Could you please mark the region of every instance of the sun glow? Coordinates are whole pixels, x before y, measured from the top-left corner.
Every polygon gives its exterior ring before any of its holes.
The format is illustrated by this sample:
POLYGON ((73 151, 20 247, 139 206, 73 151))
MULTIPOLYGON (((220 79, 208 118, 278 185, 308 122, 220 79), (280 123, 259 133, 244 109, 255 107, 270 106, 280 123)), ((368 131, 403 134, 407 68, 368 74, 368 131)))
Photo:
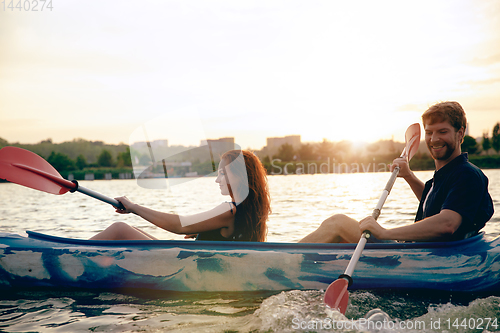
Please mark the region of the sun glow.
MULTIPOLYGON (((301 134, 302 141, 343 140, 372 142, 381 139, 404 140, 404 131, 411 123, 420 122, 420 114, 433 103, 444 100, 458 100, 466 110, 474 136, 478 136, 498 120, 498 90, 500 86, 498 63, 500 28, 494 14, 499 7, 498 1, 485 1, 480 8, 471 0, 406 2, 389 0, 384 2, 362 1, 351 2, 319 1, 311 3, 267 2, 263 3, 220 1, 210 4, 200 1, 185 3, 152 1, 157 11, 127 6, 117 1, 80 6, 80 2, 69 0, 48 15, 31 16, 16 12, 1 12, 0 28, 5 34, 0 40, 0 87, 1 137, 11 142, 36 142, 51 137, 57 142, 77 137, 114 143, 125 142, 136 127, 164 114, 199 104, 203 129, 208 138, 232 136, 241 147, 262 148, 267 137, 301 134), (113 15, 119 6, 122 15, 113 15), (130 26, 130 16, 135 18, 134 25, 130 26)), ((171 142, 179 141, 177 137, 165 137, 171 142)))

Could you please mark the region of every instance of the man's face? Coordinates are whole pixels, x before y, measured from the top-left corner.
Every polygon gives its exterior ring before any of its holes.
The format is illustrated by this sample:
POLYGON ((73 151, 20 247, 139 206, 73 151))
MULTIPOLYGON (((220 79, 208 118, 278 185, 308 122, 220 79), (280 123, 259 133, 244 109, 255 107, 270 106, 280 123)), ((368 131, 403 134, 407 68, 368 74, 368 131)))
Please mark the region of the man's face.
POLYGON ((447 121, 431 124, 425 124, 425 141, 431 155, 435 160, 440 161, 448 162, 460 154, 460 145, 463 135, 463 128, 458 131, 447 121))

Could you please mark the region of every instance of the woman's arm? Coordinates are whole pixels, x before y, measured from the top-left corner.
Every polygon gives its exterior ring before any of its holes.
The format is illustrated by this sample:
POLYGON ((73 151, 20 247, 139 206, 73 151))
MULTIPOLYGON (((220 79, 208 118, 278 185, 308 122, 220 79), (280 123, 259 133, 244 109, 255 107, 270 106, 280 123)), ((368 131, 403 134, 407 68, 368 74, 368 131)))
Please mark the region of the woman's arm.
POLYGON ((228 203, 224 203, 208 211, 197 214, 185 216, 161 212, 133 203, 125 197, 115 198, 124 205, 125 210, 121 210, 117 209, 116 212, 124 214, 129 213, 133 213, 139 216, 157 226, 170 232, 178 234, 190 234, 219 229, 225 227, 230 227, 234 222, 234 216, 231 210, 233 207, 228 203))

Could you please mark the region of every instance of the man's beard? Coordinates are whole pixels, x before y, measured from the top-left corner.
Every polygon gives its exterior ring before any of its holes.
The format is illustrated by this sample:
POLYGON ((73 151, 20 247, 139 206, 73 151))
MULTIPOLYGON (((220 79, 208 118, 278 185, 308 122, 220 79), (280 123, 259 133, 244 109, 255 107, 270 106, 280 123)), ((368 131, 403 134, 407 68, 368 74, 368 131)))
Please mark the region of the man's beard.
POLYGON ((427 145, 431 155, 435 160, 439 160, 444 161, 448 160, 455 151, 456 149, 456 147, 451 147, 448 143, 444 143, 444 145, 443 149, 445 149, 445 152, 441 156, 437 155, 437 154, 429 144, 427 145))

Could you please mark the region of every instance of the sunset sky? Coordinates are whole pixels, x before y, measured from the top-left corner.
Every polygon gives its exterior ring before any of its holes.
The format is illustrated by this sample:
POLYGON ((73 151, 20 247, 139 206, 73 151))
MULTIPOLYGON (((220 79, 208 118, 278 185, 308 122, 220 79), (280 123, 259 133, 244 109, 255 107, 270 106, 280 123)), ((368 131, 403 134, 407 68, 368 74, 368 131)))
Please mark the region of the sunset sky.
POLYGON ((149 139, 168 139, 170 144, 198 145, 201 139, 233 136, 240 146, 261 149, 267 137, 300 134, 303 141, 346 140, 372 142, 382 138, 404 141, 404 132, 411 123, 420 122, 420 114, 437 101, 457 100, 467 112, 471 136, 478 137, 500 120, 500 0, 411 1, 142 1, 52 0, 52 9, 35 12, 0 7, 0 137, 10 142, 33 143, 49 138, 56 142, 81 138, 112 143, 128 142, 141 126, 146 132, 154 124, 149 139))

